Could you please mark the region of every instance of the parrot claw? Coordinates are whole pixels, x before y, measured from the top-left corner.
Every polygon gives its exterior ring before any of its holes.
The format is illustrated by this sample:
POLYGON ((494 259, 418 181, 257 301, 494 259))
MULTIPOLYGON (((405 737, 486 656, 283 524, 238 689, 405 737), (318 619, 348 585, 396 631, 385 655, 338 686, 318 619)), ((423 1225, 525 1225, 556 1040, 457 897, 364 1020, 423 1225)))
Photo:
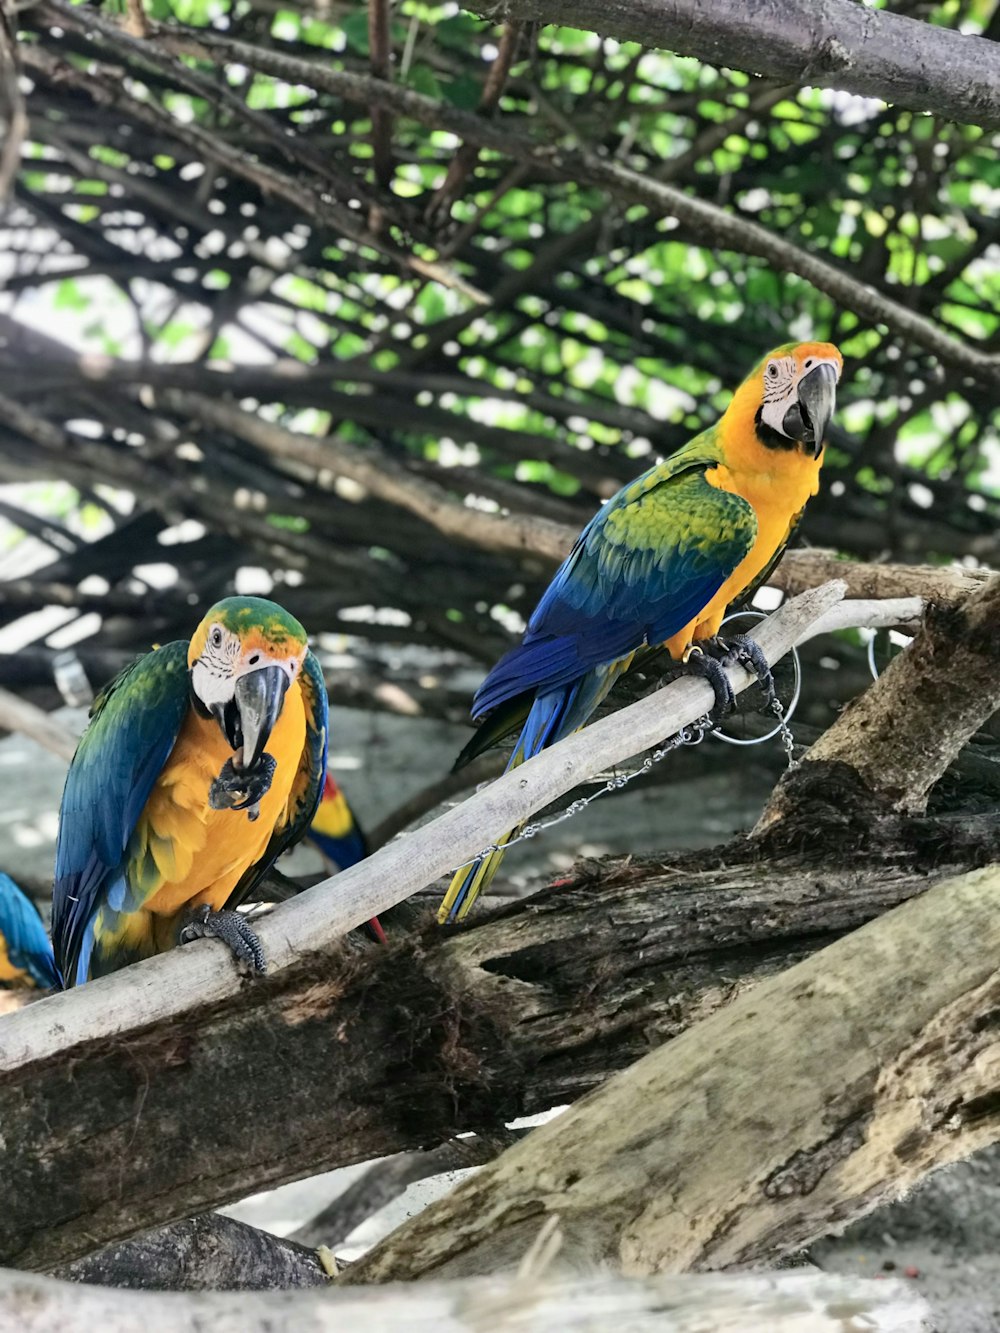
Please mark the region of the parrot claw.
POLYGON ((277 766, 276 760, 265 751, 252 769, 244 770, 236 766, 232 759, 227 759, 221 771, 211 784, 209 791, 209 804, 213 809, 238 811, 247 810, 250 821, 255 821, 259 815, 259 804, 270 788, 277 766))
POLYGON ((254 975, 266 975, 266 960, 261 943, 244 915, 232 910, 213 911, 206 903, 197 909, 192 919, 180 931, 179 942, 185 944, 199 938, 217 938, 227 944, 234 956, 241 971, 254 975))
POLYGON ((755 676, 765 695, 765 701, 769 707, 776 698, 774 678, 766 657, 756 640, 745 634, 737 634, 728 639, 728 651, 724 663, 736 663, 755 676))
POLYGON ((698 646, 693 646, 686 664, 690 670, 704 677, 711 686, 715 695, 715 702, 709 716, 716 723, 733 711, 735 704, 735 694, 729 679, 721 662, 698 646))

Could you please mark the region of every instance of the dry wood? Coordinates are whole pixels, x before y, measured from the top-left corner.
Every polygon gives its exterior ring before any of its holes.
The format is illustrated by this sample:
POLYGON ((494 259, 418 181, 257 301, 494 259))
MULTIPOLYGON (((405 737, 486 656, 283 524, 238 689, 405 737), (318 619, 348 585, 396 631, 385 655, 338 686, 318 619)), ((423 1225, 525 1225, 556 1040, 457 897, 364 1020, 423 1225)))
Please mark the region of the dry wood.
POLYGON ((848 598, 870 599, 920 597, 929 602, 950 604, 976 591, 989 579, 991 571, 987 569, 971 569, 960 566, 907 565, 896 563, 870 563, 845 559, 834 550, 804 547, 787 552, 768 579, 768 585, 791 595, 837 577, 846 583, 848 598))
POLYGON ((529 1278, 387 1288, 359 1293, 346 1291, 264 1293, 251 1296, 226 1293, 160 1295, 89 1288, 13 1272, 0 1272, 0 1325, 26 1333, 92 1333, 95 1328, 104 1333, 196 1333, 272 1333, 276 1329, 293 1329, 298 1333, 399 1333, 480 1333, 484 1328, 511 1333, 598 1333, 612 1326, 624 1333, 843 1333, 848 1327, 863 1327, 871 1333, 917 1333, 930 1327, 930 1311, 922 1297, 898 1281, 868 1281, 821 1273, 723 1277, 694 1276, 637 1280, 602 1277, 566 1284, 529 1278))
POLYGON ((771 1262, 890 1199, 933 1170, 1000 1138, 1000 970, 1000 865, 944 883, 743 995, 670 1043, 654 1051, 524 1140, 399 1229, 350 1269, 349 1281, 384 1281, 493 1272, 516 1263, 546 1218, 556 1216, 566 1241, 560 1259, 571 1269, 604 1262, 631 1275, 771 1262))
POLYGON ((67 729, 43 710, 5 689, 0 688, 0 729, 26 735, 48 750, 69 762, 75 752, 77 740, 67 729))
POLYGON ((837 765, 856 774, 865 794, 897 809, 922 810, 930 789, 976 730, 1000 707, 1000 575, 994 575, 959 603, 929 608, 924 625, 906 651, 896 656, 875 684, 846 708, 837 721, 810 749, 802 768, 785 776, 773 794, 755 830, 760 835, 792 816, 801 818, 821 783, 837 765))

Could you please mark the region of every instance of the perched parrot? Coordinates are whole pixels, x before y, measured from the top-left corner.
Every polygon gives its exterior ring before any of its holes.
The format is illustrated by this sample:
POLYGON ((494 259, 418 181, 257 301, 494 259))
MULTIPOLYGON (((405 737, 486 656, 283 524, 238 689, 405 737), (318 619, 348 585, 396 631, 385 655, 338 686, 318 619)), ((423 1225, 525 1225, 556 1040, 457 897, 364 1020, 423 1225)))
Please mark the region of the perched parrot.
POLYGON ((52 946, 39 913, 30 900, 7 874, 0 873, 0 987, 14 989, 33 988, 50 989, 60 986, 52 946))
POLYGON ((245 918, 235 911, 280 854, 304 835, 318 806, 326 767, 328 703, 321 671, 301 625, 276 603, 254 597, 231 597, 212 607, 190 639, 155 648, 122 672, 94 702, 90 723, 71 762, 62 799, 53 896, 53 940, 65 986, 77 985, 202 934, 223 938, 240 961, 264 971, 263 952, 245 918))
MULTIPOLYGON (((365 859, 369 853, 367 840, 344 793, 331 774, 326 772, 320 804, 306 836, 320 851, 325 861, 342 871, 365 859)), ((372 918, 366 925, 373 940, 386 943, 385 933, 377 918, 372 918)))
MULTIPOLYGON (((640 650, 660 647, 709 679, 716 693, 716 713, 730 709, 734 697, 722 664, 735 660, 747 662, 770 689, 770 671, 756 643, 739 635, 726 644, 716 638, 728 604, 762 582, 781 554, 809 498, 817 492, 825 437, 842 368, 842 354, 832 344, 814 342, 781 346, 764 358, 737 390, 721 419, 665 460, 622 488, 587 525, 531 615, 522 642, 500 660, 477 691, 472 712, 481 726, 458 760, 463 764, 523 724, 508 767, 512 769, 582 726, 640 650)), ((439 911, 441 923, 461 919, 495 874, 513 830, 497 841, 499 849, 456 872, 439 911)))

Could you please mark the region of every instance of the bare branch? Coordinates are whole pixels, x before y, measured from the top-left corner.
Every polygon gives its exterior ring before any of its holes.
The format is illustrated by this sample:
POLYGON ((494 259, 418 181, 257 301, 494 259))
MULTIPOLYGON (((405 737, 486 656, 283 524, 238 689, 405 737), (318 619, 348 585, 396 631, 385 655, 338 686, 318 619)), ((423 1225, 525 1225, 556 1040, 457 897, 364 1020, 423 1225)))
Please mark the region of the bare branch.
POLYGON ((75 751, 77 739, 43 710, 0 687, 0 729, 25 735, 36 741, 39 745, 67 761, 71 760, 75 751))
POLYGON ((19 67, 16 31, 17 11, 11 0, 0 0, 0 141, 0 215, 2 213, 20 165, 21 150, 28 130, 28 119, 24 99, 19 87, 19 67))
MULTIPOLYGON (((387 81, 391 80, 392 68, 392 47, 390 31, 390 9, 389 0, 368 0, 368 26, 371 72, 376 78, 387 81)), ((393 173, 392 134, 392 117, 376 100, 371 107, 373 149, 375 174, 379 184, 388 189, 391 184, 393 173)))
MULTIPOLYGON (((530 0, 504 0, 504 13, 511 18, 591 29, 621 41, 632 41, 782 81, 840 89, 987 128, 1000 127, 1000 51, 995 42, 844 0, 716 0, 708 7, 700 0, 530 0)), ((492 11, 488 5, 471 6, 488 16, 492 11)))

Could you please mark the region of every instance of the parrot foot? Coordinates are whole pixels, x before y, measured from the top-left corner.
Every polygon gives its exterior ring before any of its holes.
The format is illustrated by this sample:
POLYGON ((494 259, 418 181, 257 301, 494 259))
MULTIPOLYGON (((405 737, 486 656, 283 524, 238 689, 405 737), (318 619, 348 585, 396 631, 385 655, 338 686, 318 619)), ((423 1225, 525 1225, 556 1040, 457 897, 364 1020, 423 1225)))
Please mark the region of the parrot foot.
POLYGON ((209 804, 213 809, 238 811, 247 810, 250 821, 255 821, 259 815, 259 804, 270 788, 277 765, 273 756, 264 752, 252 770, 244 770, 236 766, 231 758, 227 760, 218 776, 212 782, 209 791, 209 804))
POLYGON ((764 693, 766 704, 770 707, 776 698, 774 678, 766 657, 756 640, 745 634, 736 634, 726 641, 728 652, 723 660, 727 663, 736 662, 756 677, 764 693))
POLYGON ((266 960, 261 943, 243 914, 230 910, 214 911, 206 903, 197 909, 192 920, 187 923, 180 932, 179 940, 182 945, 199 938, 218 938, 228 946, 233 954, 241 971, 261 975, 266 973, 266 960))
POLYGON ((715 703, 709 715, 712 721, 716 723, 733 711, 735 704, 735 694, 721 661, 710 655, 697 645, 692 645, 686 664, 689 670, 705 678, 711 686, 715 695, 715 703))

